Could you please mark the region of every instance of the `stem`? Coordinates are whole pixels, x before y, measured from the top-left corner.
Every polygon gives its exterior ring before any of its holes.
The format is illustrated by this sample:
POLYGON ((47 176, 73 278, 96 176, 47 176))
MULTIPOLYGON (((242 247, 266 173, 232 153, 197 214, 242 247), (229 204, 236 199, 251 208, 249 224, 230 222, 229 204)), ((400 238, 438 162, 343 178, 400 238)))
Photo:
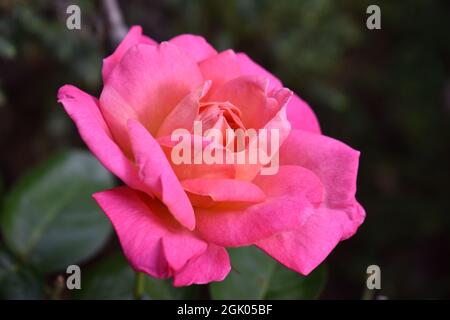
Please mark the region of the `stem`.
POLYGON ((122 14, 117 0, 103 0, 102 3, 106 14, 107 22, 109 29, 109 35, 110 39, 109 39, 113 46, 116 46, 123 38, 127 32, 127 28, 124 22, 122 14))
POLYGON ((145 282, 145 274, 140 272, 136 272, 135 284, 134 291, 134 299, 137 300, 142 300, 144 290, 145 282))
POLYGON ((369 290, 371 289, 366 288, 364 291, 361 299, 364 300, 373 300, 374 296, 374 290, 369 290))

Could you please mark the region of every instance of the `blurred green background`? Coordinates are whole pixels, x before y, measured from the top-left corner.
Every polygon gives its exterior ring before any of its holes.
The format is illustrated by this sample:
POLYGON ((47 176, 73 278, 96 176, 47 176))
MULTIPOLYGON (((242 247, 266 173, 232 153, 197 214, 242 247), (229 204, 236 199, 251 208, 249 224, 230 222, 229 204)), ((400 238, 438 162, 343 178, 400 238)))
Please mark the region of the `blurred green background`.
MULTIPOLYGON (((126 26, 142 24, 145 34, 161 42, 181 33, 201 34, 219 50, 230 48, 245 52, 280 78, 290 88, 308 101, 318 116, 324 134, 334 137, 361 151, 358 198, 367 211, 367 219, 355 236, 339 245, 322 266, 307 279, 280 269, 271 260, 251 249, 232 252, 234 272, 223 284, 174 289, 166 282, 146 279, 145 298, 361 298, 450 298, 450 129, 450 2, 445 0, 385 1, 337 0, 145 1, 118 1, 126 26), (373 263, 379 265, 382 273, 382 289, 375 292, 365 292, 366 268, 373 263), (370 3, 381 6, 381 30, 368 30, 366 8, 370 3)), ((71 83, 96 96, 102 87, 100 73, 102 60, 115 47, 105 5, 100 1, 16 1, 0 0, 0 199, 2 203, 0 243, 0 298, 132 298, 134 276, 124 260, 110 226, 90 197, 93 192, 107 188, 117 183, 86 151, 70 119, 56 102, 56 91, 62 84, 71 83), (82 271, 82 290, 64 290, 65 266, 73 263, 80 264, 82 271), (67 30, 66 25, 66 7, 77 3, 81 9, 81 30, 67 30)))

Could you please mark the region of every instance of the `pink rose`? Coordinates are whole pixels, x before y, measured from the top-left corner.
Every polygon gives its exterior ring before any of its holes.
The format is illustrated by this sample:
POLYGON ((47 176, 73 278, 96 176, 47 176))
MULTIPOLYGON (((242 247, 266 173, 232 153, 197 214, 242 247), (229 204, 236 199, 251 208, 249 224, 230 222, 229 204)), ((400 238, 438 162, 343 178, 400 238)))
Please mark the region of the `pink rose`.
MULTIPOLYGON (((111 221, 119 237, 124 253, 135 269, 158 278, 173 277, 175 287, 223 280, 230 271, 230 263, 226 248, 255 245, 289 268, 306 275, 325 259, 338 242, 352 236, 364 219, 365 212, 355 199, 359 152, 334 139, 322 135, 315 114, 304 101, 283 86, 279 80, 254 62, 245 54, 227 50, 219 53, 200 36, 182 35, 160 44, 144 36, 140 27, 133 27, 114 53, 105 59, 102 71, 104 85, 99 100, 68 84, 59 89, 58 98, 76 125, 83 140, 102 164, 124 182, 124 186, 96 193, 94 197, 111 221), (182 128, 192 133, 194 121, 200 122, 204 128, 229 129, 276 129, 279 133, 280 148, 272 146, 272 155, 280 158, 277 173, 270 175, 261 175, 262 163, 174 163, 172 153, 175 143, 170 137, 174 130, 182 128)), ((209 145, 220 151, 222 145, 192 134, 192 140, 200 139, 201 150, 209 145)))

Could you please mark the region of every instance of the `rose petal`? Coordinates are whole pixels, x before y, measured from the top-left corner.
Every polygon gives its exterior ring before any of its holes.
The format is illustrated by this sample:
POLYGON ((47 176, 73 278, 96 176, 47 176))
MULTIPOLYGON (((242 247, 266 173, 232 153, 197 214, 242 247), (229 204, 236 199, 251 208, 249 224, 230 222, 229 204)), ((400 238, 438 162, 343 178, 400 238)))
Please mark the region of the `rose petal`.
POLYGON ((211 85, 211 81, 206 81, 203 85, 189 94, 179 102, 175 108, 171 112, 164 120, 158 130, 157 137, 169 136, 177 129, 186 129, 191 131, 193 126, 194 121, 198 114, 200 101, 207 93, 211 85))
POLYGON ((187 34, 183 34, 175 37, 168 41, 175 45, 184 51, 192 57, 196 62, 200 62, 200 61, 211 57, 217 54, 217 52, 203 37, 196 35, 187 34))
POLYGON ((305 131, 297 130, 291 130, 290 135, 280 149, 280 165, 297 165, 309 169, 317 175, 324 186, 325 194, 325 200, 329 206, 341 206, 353 203, 356 190, 356 181, 358 168, 359 152, 336 140, 322 135, 313 134, 305 131))
POLYGON ((58 90, 58 102, 62 103, 66 111, 75 123, 82 138, 90 150, 105 167, 119 178, 125 183, 131 187, 143 191, 148 191, 148 189, 139 179, 136 167, 124 154, 113 140, 107 126, 99 109, 97 99, 71 85, 65 85, 58 90))
POLYGON ((295 166, 282 166, 276 175, 259 176, 253 181, 266 195, 266 201, 242 208, 195 208, 197 221, 197 230, 206 241, 223 246, 238 246, 249 245, 282 231, 296 229, 304 223, 312 212, 315 204, 320 202, 322 198, 322 186, 319 180, 311 171, 295 166))
POLYGON ((164 255, 172 271, 177 271, 181 269, 185 266, 189 259, 193 258, 202 253, 207 249, 208 245, 204 242, 195 237, 194 237, 192 233, 181 232, 179 233, 175 233, 168 236, 162 238, 162 247, 164 255), (191 245, 184 245, 189 244, 191 245))
POLYGON ((174 275, 174 286, 178 287, 181 286, 187 286, 193 284, 204 284, 215 281, 222 281, 227 276, 231 269, 229 257, 226 249, 209 243, 208 249, 202 254, 193 258, 187 262, 185 267, 174 275))
POLYGON ((354 205, 347 209, 353 211, 352 215, 360 217, 354 220, 349 220, 348 215, 344 210, 336 210, 323 207, 317 210, 308 220, 303 226, 293 231, 284 232, 277 234, 270 238, 262 240, 256 243, 258 247, 262 249, 276 260, 288 267, 306 276, 321 263, 335 247, 338 242, 347 238, 354 234, 364 218, 365 214, 363 209, 356 201, 354 205))
POLYGON ((287 105, 287 113, 288 119, 292 125, 292 129, 298 129, 318 134, 321 134, 320 126, 316 116, 308 104, 296 95, 293 95, 291 99, 287 105))
POLYGON ((244 53, 238 53, 237 58, 239 62, 242 75, 254 75, 261 76, 270 80, 268 89, 270 90, 275 89, 279 89, 283 87, 282 83, 280 80, 265 69, 256 63, 244 53))
POLYGON ((279 160, 279 150, 289 135, 291 128, 289 121, 287 120, 286 107, 282 107, 272 119, 264 126, 263 131, 257 130, 257 139, 250 139, 249 143, 246 149, 236 154, 236 158, 239 158, 239 154, 243 153, 243 157, 246 159, 250 159, 252 154, 254 155, 258 154, 258 160, 256 164, 254 164, 249 160, 242 164, 236 161, 236 179, 251 181, 258 173, 271 174, 271 175, 276 174, 279 163, 275 163, 279 160), (261 158, 261 155, 265 155, 265 161, 270 160, 270 167, 268 168, 261 158), (264 144, 264 140, 266 148, 263 148, 264 144))
MULTIPOLYGON (((227 50, 220 53, 200 62, 199 67, 203 76, 204 80, 212 80, 212 85, 208 97, 211 97, 213 94, 220 86, 228 81, 241 76, 240 66, 236 56, 233 50, 227 50)), ((226 100, 218 100, 221 101, 228 101, 226 100)))
MULTIPOLYGON (((284 99, 272 97, 268 91, 268 80, 257 76, 241 76, 225 83, 212 94, 210 99, 214 101, 228 101, 241 110, 241 120, 246 128, 258 129, 263 128, 265 124, 271 120, 284 105, 279 103, 284 99)), ((287 90, 279 89, 283 90, 285 98, 284 101, 286 103, 291 93, 287 90)), ((270 93, 276 95, 275 93, 270 93)))
POLYGON ((144 272, 154 277, 161 278, 168 278, 177 270, 183 267, 189 259, 196 257, 206 250, 207 244, 198 238, 175 222, 165 207, 156 199, 151 199, 143 194, 124 186, 94 194, 95 199, 111 221, 117 233, 125 255, 135 270, 144 272), (179 253, 175 258, 174 253, 179 253))
POLYGON ((319 264, 320 264, 339 242, 353 235, 364 220, 365 214, 364 209, 355 201, 356 181, 359 153, 339 141, 321 135, 299 130, 293 130, 280 151, 280 162, 285 165, 299 165, 312 171, 318 176, 324 187, 324 197, 320 207, 316 209, 305 224, 295 230, 280 233, 271 237, 257 242, 257 245, 273 257, 290 268, 303 274, 307 275, 319 264))
POLYGON ((172 152, 178 153, 173 148, 179 144, 184 148, 191 151, 191 157, 185 162, 175 164, 173 160, 171 162, 172 168, 179 180, 182 180, 196 178, 212 178, 233 179, 235 178, 236 170, 234 163, 225 164, 213 163, 209 164, 204 162, 200 157, 208 145, 211 149, 224 150, 223 146, 217 145, 209 139, 196 135, 188 135, 184 136, 182 141, 171 141, 171 137, 166 136, 158 138, 158 142, 163 150, 167 158, 172 160, 172 152), (200 154, 197 154, 198 151, 194 148, 195 144, 198 144, 200 154), (199 157, 199 162, 195 162, 195 157, 199 157), (211 146, 212 143, 215 146, 211 146))
POLYGON ((142 34, 142 28, 139 26, 132 26, 127 34, 118 46, 114 52, 114 53, 109 56, 103 60, 102 75, 104 83, 112 71, 120 61, 128 49, 134 45, 141 43, 152 45, 158 45, 155 41, 143 35, 142 34))
POLYGON ((115 139, 122 148, 131 154, 131 148, 127 132, 127 119, 137 119, 154 135, 164 119, 181 100, 188 94, 203 83, 202 77, 195 61, 177 47, 164 41, 158 46, 152 46, 140 44, 131 47, 122 58, 120 62, 110 74, 101 94, 100 99, 100 107, 107 123, 115 139))
POLYGON ((181 183, 184 189, 188 194, 193 205, 208 207, 218 203, 233 203, 248 204, 261 202, 265 200, 265 194, 260 188, 251 182, 229 179, 191 179, 187 180, 183 180, 181 183))
POLYGON ((128 124, 129 128, 129 133, 136 162, 139 169, 139 176, 144 183, 151 188, 158 198, 166 205, 177 221, 187 228, 191 230, 195 229, 195 218, 193 209, 191 204, 179 181, 175 175, 168 161, 159 145, 145 128, 140 123, 135 120, 129 120, 128 124))

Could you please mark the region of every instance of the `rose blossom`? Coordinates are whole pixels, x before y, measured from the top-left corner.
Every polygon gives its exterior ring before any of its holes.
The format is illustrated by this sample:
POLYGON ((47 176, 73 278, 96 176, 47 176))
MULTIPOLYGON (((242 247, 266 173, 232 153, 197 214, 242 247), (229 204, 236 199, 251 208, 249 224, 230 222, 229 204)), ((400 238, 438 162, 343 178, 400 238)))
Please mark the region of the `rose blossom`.
MULTIPOLYGON (((133 27, 112 55, 104 59, 102 73, 104 85, 99 100, 69 84, 58 91, 58 99, 75 123, 83 140, 102 164, 124 182, 123 186, 97 193, 93 196, 113 224, 124 252, 134 269, 158 278, 173 277, 175 287, 223 280, 230 271, 230 263, 226 248, 255 245, 287 267, 306 275, 325 259, 338 242, 352 236, 364 219, 365 212, 355 199, 359 152, 336 140, 322 135, 315 114, 304 101, 283 86, 279 80, 254 62, 245 54, 227 50, 219 53, 200 36, 181 35, 160 44, 142 35, 141 27, 133 27), (193 121, 200 121, 205 128, 228 129, 277 129, 280 141, 278 171, 272 175, 261 175, 262 164, 173 163, 170 155, 174 145, 170 138, 172 131, 182 128, 192 132, 193 121)), ((200 139, 203 148, 224 148, 220 143, 206 143, 203 137, 191 134, 192 140, 200 139)))

